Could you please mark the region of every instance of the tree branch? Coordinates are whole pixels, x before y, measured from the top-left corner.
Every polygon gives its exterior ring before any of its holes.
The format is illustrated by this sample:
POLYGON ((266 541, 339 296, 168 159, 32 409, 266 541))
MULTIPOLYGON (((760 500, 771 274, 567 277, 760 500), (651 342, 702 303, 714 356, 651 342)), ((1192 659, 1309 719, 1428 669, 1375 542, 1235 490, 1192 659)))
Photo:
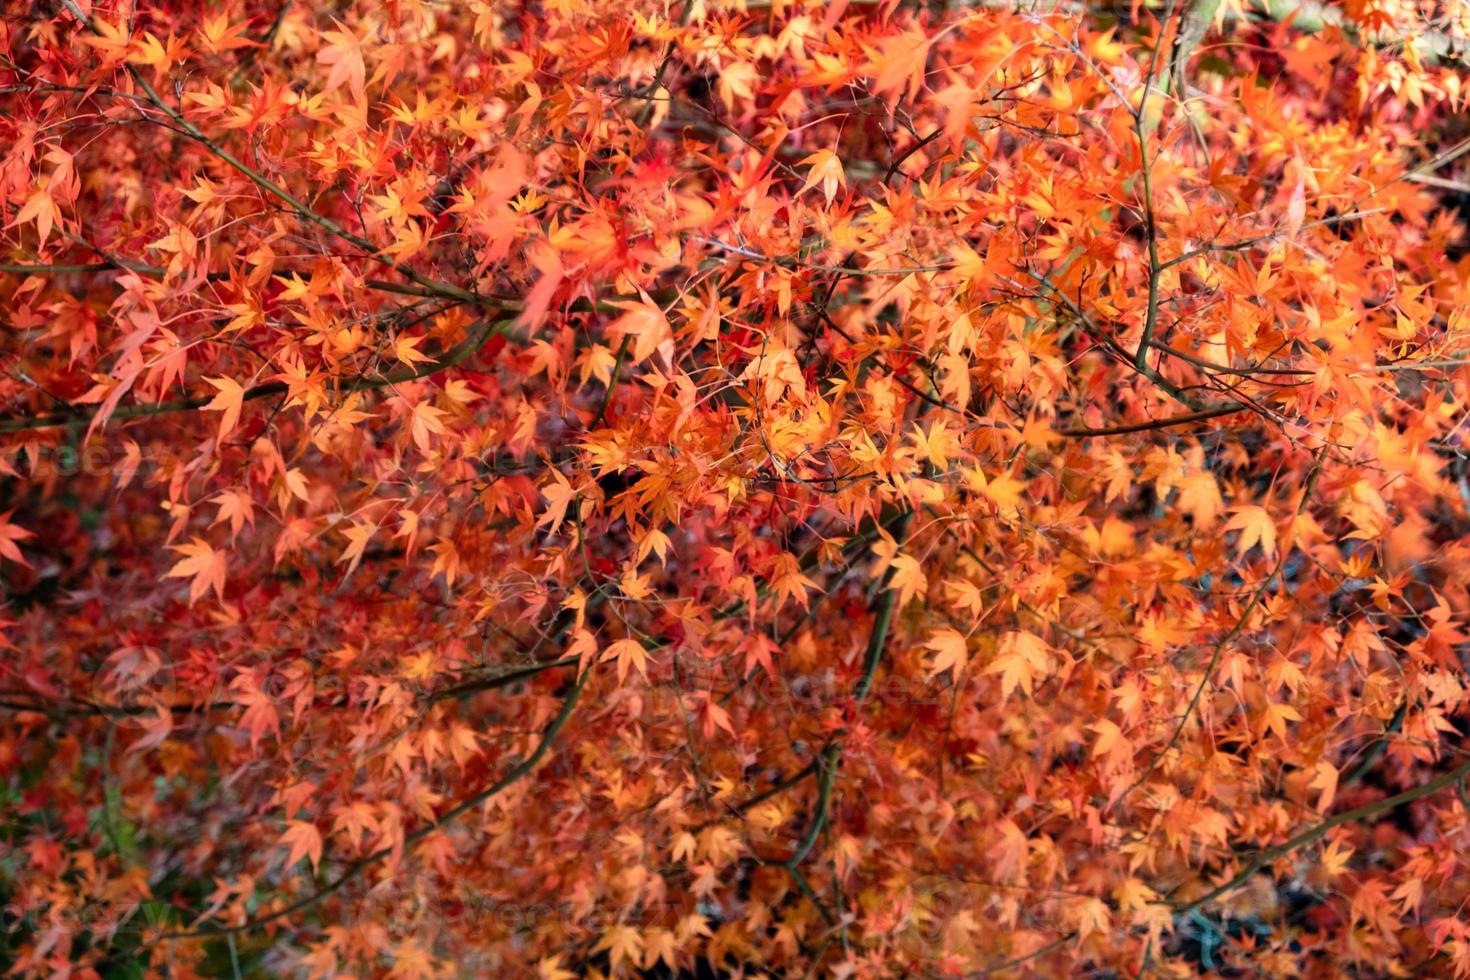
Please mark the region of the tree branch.
POLYGON ((1170 903, 1178 914, 1184 914, 1216 900, 1244 884, 1258 872, 1272 862, 1317 840, 1333 829, 1387 812, 1461 782, 1470 776, 1470 760, 1420 786, 1376 802, 1366 804, 1324 820, 1280 845, 1262 851, 1240 872, 1205 895, 1186 903, 1170 903))
POLYGON ((493 783, 458 804, 428 824, 405 836, 400 845, 385 847, 356 861, 328 884, 314 892, 280 909, 234 926, 206 928, 164 934, 148 945, 183 939, 233 935, 249 931, 279 920, 314 905, 337 891, 392 854, 414 844, 500 793, 535 770, 570 718, 592 672, 591 667, 581 673, 563 701, 560 711, 544 730, 541 740, 527 758, 493 783))
POLYGON ((1101 428, 1077 427, 1052 430, 1058 435, 1071 438, 1101 437, 1162 429, 1220 417, 1250 410, 1248 406, 1234 403, 1230 404, 1214 406, 1195 412, 1148 421, 1101 428))
MULTIPOLYGON (((784 865, 800 888, 811 898, 828 921, 835 922, 835 917, 817 898, 800 870, 800 866, 814 846, 827 821, 831 798, 842 759, 842 743, 840 737, 834 739, 822 753, 818 762, 818 795, 807 834, 784 865)), ((893 614, 897 604, 897 591, 889 587, 894 570, 891 566, 884 575, 881 586, 882 593, 866 651, 864 672, 854 690, 854 699, 860 703, 865 700, 871 689, 885 646, 893 614)), ((910 509, 900 517, 893 538, 901 546, 906 539, 915 513, 910 509)))
MULTIPOLYGON (((449 350, 439 359, 412 369, 406 369, 362 380, 356 386, 357 390, 370 390, 420 379, 458 365, 477 351, 494 335, 505 332, 514 321, 507 319, 498 321, 486 321, 483 329, 449 350)), ((0 416, 0 434, 54 428, 73 428, 89 426, 96 415, 96 411, 71 411, 32 416, 0 416)), ((117 408, 109 418, 134 418, 197 410, 205 406, 213 399, 212 395, 190 397, 152 405, 131 405, 117 408)), ((269 382, 246 389, 241 401, 249 401, 286 393, 289 389, 285 383, 269 382)))
MULTIPOLYGON (((1246 606, 1231 628, 1214 646, 1210 660, 1192 696, 1166 744, 1156 753, 1144 772, 1117 797, 1104 808, 1103 813, 1111 812, 1136 789, 1149 779, 1164 758, 1175 746, 1207 687, 1226 647, 1234 641, 1245 629, 1251 616, 1283 569, 1291 552, 1290 548, 1283 548, 1276 564, 1263 582, 1252 594, 1246 606)), ((1327 449, 1325 443, 1319 452, 1305 486, 1296 513, 1300 515, 1305 512, 1320 475, 1327 449)))

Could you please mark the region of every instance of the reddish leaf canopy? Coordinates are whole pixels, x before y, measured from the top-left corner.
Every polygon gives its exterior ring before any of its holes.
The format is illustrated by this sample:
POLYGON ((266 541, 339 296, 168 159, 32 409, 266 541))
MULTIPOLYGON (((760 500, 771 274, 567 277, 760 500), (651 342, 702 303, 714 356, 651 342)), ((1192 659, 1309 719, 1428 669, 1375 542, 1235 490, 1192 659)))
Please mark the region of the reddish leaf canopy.
POLYGON ((1463 201, 1465 17, 1428 2, 1040 4, 706 0, 665 4, 63 0, 8 8, 0 24, 0 567, 5 577, 0 738, 0 957, 22 975, 656 975, 1191 975, 1225 969, 1281 976, 1470 974, 1464 792, 1470 481, 1463 452, 1470 343, 1463 201))

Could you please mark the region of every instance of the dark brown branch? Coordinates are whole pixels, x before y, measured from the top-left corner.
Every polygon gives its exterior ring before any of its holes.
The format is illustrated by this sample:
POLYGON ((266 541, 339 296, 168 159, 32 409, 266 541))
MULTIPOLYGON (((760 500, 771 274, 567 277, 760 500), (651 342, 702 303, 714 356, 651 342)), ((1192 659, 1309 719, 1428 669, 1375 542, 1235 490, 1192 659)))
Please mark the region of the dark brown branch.
POLYGON ((1078 427, 1059 429, 1054 430, 1058 435, 1073 438, 1101 437, 1162 429, 1220 417, 1250 410, 1248 406, 1233 403, 1229 405, 1214 406, 1200 411, 1143 422, 1100 428, 1078 427))
MULTIPOLYGON (((420 379, 458 365, 477 351, 494 335, 505 332, 514 321, 510 320, 486 321, 483 329, 449 350, 441 358, 414 369, 407 369, 357 381, 356 390, 370 390, 420 379)), ((0 416, 0 433, 31 431, 50 428, 75 428, 89 426, 97 413, 93 411, 71 411, 32 416, 0 416)), ((154 405, 134 405, 118 407, 109 418, 134 418, 197 410, 208 404, 214 395, 179 399, 154 405)), ((246 389, 242 401, 251 401, 289 392, 288 386, 280 382, 269 382, 246 389)))
POLYGON ((431 704, 441 701, 505 687, 538 675, 549 670, 576 665, 580 659, 576 657, 566 657, 560 659, 514 668, 490 677, 467 681, 433 693, 428 699, 431 704))
POLYGON ((915 153, 921 150, 944 133, 943 127, 936 127, 933 131, 914 143, 901 153, 895 157, 889 165, 882 179, 882 183, 887 183, 899 170, 900 166, 915 153))
MULTIPOLYGON (((799 867, 812 849, 826 824, 836 779, 842 760, 842 742, 836 737, 818 757, 818 796, 806 835, 784 865, 803 892, 810 898, 830 923, 836 923, 836 917, 818 900, 799 867)), ((853 697, 857 703, 865 701, 871 689, 881 661, 898 596, 897 590, 890 588, 893 569, 889 568, 882 581, 882 593, 866 650, 864 672, 854 689, 853 697)), ((894 534, 894 541, 901 546, 907 537, 914 515, 914 511, 906 511, 900 518, 894 534)))
POLYGON ((1252 877, 1272 862, 1316 841, 1333 829, 1385 813, 1459 783, 1470 776, 1470 760, 1420 786, 1376 802, 1363 805, 1324 820, 1280 845, 1262 851, 1239 873, 1203 896, 1189 902, 1172 905, 1178 914, 1184 914, 1216 900, 1244 884, 1252 877))

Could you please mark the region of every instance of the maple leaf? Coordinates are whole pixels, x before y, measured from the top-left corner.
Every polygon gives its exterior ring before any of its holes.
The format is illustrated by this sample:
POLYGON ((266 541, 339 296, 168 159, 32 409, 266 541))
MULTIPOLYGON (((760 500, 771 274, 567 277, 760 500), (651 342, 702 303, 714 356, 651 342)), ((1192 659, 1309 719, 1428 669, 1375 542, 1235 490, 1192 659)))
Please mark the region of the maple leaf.
POLYGON ((360 800, 344 805, 340 805, 334 808, 335 815, 333 823, 333 831, 345 834, 353 850, 360 850, 365 834, 375 834, 379 828, 379 823, 375 816, 372 804, 360 800))
POLYGON ((446 428, 442 420, 448 414, 426 401, 415 405, 411 414, 411 438, 421 452, 427 454, 432 448, 432 435, 446 433, 446 428))
POLYGON ((38 238, 38 248, 44 248, 53 226, 60 223, 61 217, 55 202, 47 188, 43 187, 35 189, 21 207, 16 217, 7 227, 11 227, 28 222, 34 222, 38 238))
POLYGON ((348 566, 344 574, 350 574, 357 567, 363 556, 367 545, 378 529, 378 525, 364 521, 358 521, 342 532, 348 541, 348 546, 337 560, 339 564, 345 562, 348 566))
POLYGON ((1008 698, 1018 686, 1029 697, 1033 692, 1035 679, 1050 670, 1052 657, 1048 647, 1042 639, 1027 631, 1010 631, 1001 639, 996 656, 986 668, 986 673, 997 673, 1001 674, 1002 698, 1008 698))
POLYGON ((436 968, 434 955, 417 938, 411 937, 392 945, 393 975, 415 978, 430 978, 440 975, 440 971, 436 968))
POLYGON ((1213 474, 1204 471, 1187 475, 1180 483, 1175 505, 1192 516, 1196 526, 1202 530, 1207 530, 1213 528, 1224 505, 1220 493, 1218 484, 1213 474))
POLYGON ((1137 912, 1145 909, 1159 898, 1158 893, 1136 877, 1126 877, 1112 892, 1121 910, 1125 912, 1137 912))
POLYGON ((599 662, 617 660, 617 676, 620 684, 624 682, 630 666, 635 667, 643 679, 647 680, 646 666, 647 660, 647 651, 639 640, 629 638, 624 638, 609 645, 603 652, 599 662))
POLYGON ((416 363, 432 362, 432 358, 417 350, 417 345, 422 342, 423 338, 417 337, 399 336, 394 343, 394 358, 402 364, 412 365, 416 363))
POLYGON ((253 527, 255 522, 253 499, 243 489, 235 489, 218 494, 213 500, 218 506, 217 515, 212 525, 227 521, 229 522, 232 542, 247 523, 253 527))
POLYGON ((1009 883, 1019 883, 1025 880, 1030 849, 1026 835, 1012 819, 1006 818, 999 821, 995 828, 998 833, 996 841, 987 852, 994 860, 994 874, 998 880, 1009 883))
POLYGON ((552 481, 541 488, 541 492, 548 502, 548 506, 537 521, 537 525, 549 524, 548 532, 555 534, 565 518, 569 506, 576 495, 570 484, 558 469, 552 468, 551 473, 552 481))
POLYGON ((1258 543, 1263 553, 1269 557, 1275 552, 1276 540, 1276 530, 1275 523, 1264 508, 1256 505, 1245 505, 1238 508, 1234 516, 1223 526, 1222 531, 1236 530, 1240 531, 1236 544, 1237 553, 1243 555, 1258 543))
POLYGON ((718 83, 718 91, 727 111, 733 111, 738 100, 751 98, 753 94, 752 87, 760 76, 756 66, 746 61, 736 61, 723 66, 719 74, 718 83))
POLYGON ((562 968, 560 955, 554 955, 541 959, 537 965, 537 974, 538 980, 575 980, 575 974, 562 968))
POLYGON ((902 94, 913 95, 922 85, 929 52, 933 41, 918 30, 910 30, 905 33, 883 38, 872 53, 868 73, 875 76, 871 84, 871 91, 876 97, 885 98, 892 106, 902 94))
POLYGON ((1094 758, 1110 754, 1116 749, 1128 746, 1128 740, 1122 736, 1122 730, 1117 724, 1108 719, 1104 718, 1089 726, 1098 736, 1093 748, 1092 754, 1094 758))
POLYGON ((170 35, 167 45, 151 32, 146 31, 134 38, 128 63, 153 67, 156 77, 163 77, 174 63, 182 62, 188 54, 180 40, 170 35))
POLYGON ((1302 715, 1292 706, 1280 703, 1268 703, 1257 729, 1263 733, 1269 731, 1282 738, 1287 736, 1287 722, 1303 720, 1302 715))
POLYGON ((610 305, 627 311, 606 328, 609 337, 616 339, 628 338, 632 341, 630 354, 632 363, 638 363, 647 359, 672 335, 667 318, 661 309, 650 301, 645 300, 640 302, 612 301, 610 305))
POLYGON ((245 36, 249 26, 244 20, 231 25, 226 14, 222 12, 215 16, 204 18, 199 29, 206 50, 217 53, 234 49, 258 46, 256 42, 245 36))
POLYGON ((915 424, 915 440, 920 452, 939 473, 949 468, 949 455, 956 448, 953 439, 942 419, 931 423, 928 433, 915 424))
POLYGON ((286 863, 288 867, 294 865, 304 857, 309 858, 315 873, 323 852, 323 839, 317 827, 308 821, 290 820, 280 842, 289 846, 289 851, 286 863))
POLYGON ((233 698, 244 708, 241 721, 249 733, 251 748, 255 747, 266 732, 270 730, 279 740, 280 732, 280 717, 274 702, 266 691, 262 691, 250 673, 242 673, 231 682, 230 689, 233 698))
POLYGON ((346 83, 358 101, 362 102, 365 97, 365 67, 359 38, 344 25, 334 20, 339 29, 322 32, 322 37, 327 41, 317 53, 317 59, 320 63, 331 66, 324 89, 329 92, 346 83))
POLYGON ((1335 840, 1330 840, 1320 856, 1320 864, 1325 873, 1331 877, 1339 877, 1347 872, 1351 858, 1355 852, 1353 848, 1343 846, 1342 842, 1335 840))
MULTIPOLYGON (((116 25, 101 18, 90 21, 93 33, 82 34, 79 39, 82 43, 103 53, 104 63, 110 66, 115 65, 123 61, 131 44, 131 39, 126 20, 120 20, 116 25)), ((90 9, 90 1, 85 5, 90 9)))
POLYGON ((655 928, 646 931, 643 937, 645 944, 643 966, 645 970, 651 969, 657 964, 661 963, 670 971, 677 970, 679 951, 678 938, 672 930, 661 928, 655 928))
POLYGON ((15 543, 17 542, 34 536, 33 532, 15 525, 10 519, 14 512, 13 508, 0 515, 0 558, 15 562, 27 567, 31 567, 15 543))
POLYGON ((733 737, 738 737, 729 714, 709 692, 699 692, 693 696, 694 705, 692 710, 695 717, 700 720, 702 732, 705 738, 713 737, 717 728, 724 730, 733 737))
POLYGON ((807 179, 800 190, 803 192, 819 184, 826 200, 830 205, 839 187, 846 187, 846 178, 841 161, 831 150, 819 150, 800 161, 801 165, 810 167, 807 179))
POLYGON ((819 585, 802 573, 799 562, 796 557, 788 553, 782 553, 777 559, 772 575, 772 591, 783 599, 794 599, 804 608, 809 608, 808 589, 818 589, 819 585))
POLYGON ((565 657, 577 657, 579 662, 579 672, 585 672, 588 665, 597 652, 598 646, 595 634, 588 630, 579 626, 573 633, 571 641, 565 649, 565 657))
POLYGON ((892 569, 887 588, 899 591, 899 605, 905 605, 917 594, 927 588, 927 578, 919 561, 911 555, 900 554, 892 560, 892 569))
POLYGON ((1079 938, 1085 939, 1089 935, 1096 933, 1106 933, 1111 927, 1111 915, 1108 905, 1100 899, 1089 898, 1083 900, 1078 911, 1078 923, 1077 927, 1079 938))
POLYGON ((174 546, 173 550, 185 556, 170 568, 164 575, 170 578, 191 578, 189 600, 191 605, 212 588, 219 599, 223 600, 223 590, 226 579, 228 554, 224 551, 216 549, 203 539, 195 537, 189 543, 174 546))
POLYGON ((951 672, 953 682, 957 684, 968 660, 967 649, 967 641, 964 635, 952 628, 945 628, 932 633, 924 646, 936 653, 928 668, 930 678, 947 670, 951 672))
POLYGON ((246 390, 236 381, 227 377, 206 378, 205 381, 216 389, 217 393, 211 401, 203 406, 204 411, 218 411, 222 413, 216 438, 216 444, 220 442, 235 429, 240 415, 246 390))
POLYGON ((631 967, 636 967, 641 961, 644 943, 640 932, 631 926, 616 923, 606 929, 595 947, 596 951, 607 951, 610 962, 614 969, 625 962, 631 967))
POLYGON ((1003 473, 987 481, 982 478, 983 493, 992 501, 1003 516, 1014 517, 1019 513, 1022 493, 1027 485, 1003 473))

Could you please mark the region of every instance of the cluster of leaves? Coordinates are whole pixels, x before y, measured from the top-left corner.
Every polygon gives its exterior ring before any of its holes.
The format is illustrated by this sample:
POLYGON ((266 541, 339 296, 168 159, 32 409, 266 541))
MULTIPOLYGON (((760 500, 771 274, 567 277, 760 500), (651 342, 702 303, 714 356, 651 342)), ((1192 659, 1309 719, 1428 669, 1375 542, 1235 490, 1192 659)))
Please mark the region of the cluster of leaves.
POLYGON ((362 2, 54 0, 8 7, 0 24, 0 554, 6 613, 0 679, 0 954, 18 974, 771 975, 1353 975, 1470 974, 1465 750, 1470 478, 1466 476, 1470 261, 1463 261, 1464 23, 1428 2, 933 3, 784 0, 362 2))

